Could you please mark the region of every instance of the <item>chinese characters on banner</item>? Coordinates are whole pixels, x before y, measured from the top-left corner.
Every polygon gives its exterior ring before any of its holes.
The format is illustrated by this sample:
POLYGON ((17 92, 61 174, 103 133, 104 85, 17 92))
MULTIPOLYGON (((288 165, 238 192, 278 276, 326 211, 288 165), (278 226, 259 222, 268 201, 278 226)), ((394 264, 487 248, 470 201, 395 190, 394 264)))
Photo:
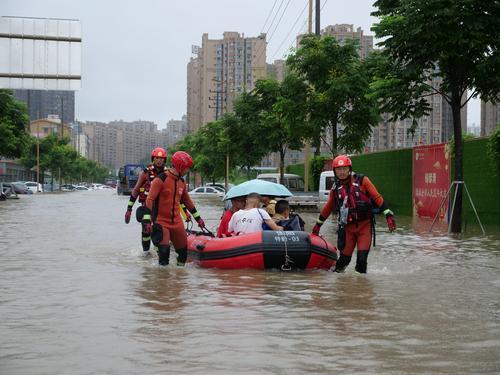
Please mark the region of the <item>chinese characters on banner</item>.
MULTIPOLYGON (((446 143, 432 145, 420 146, 413 148, 413 198, 414 214, 420 217, 435 217, 443 198, 445 198, 450 185, 450 154, 446 143)), ((446 202, 439 213, 439 218, 444 218, 447 210, 448 202, 446 202)))

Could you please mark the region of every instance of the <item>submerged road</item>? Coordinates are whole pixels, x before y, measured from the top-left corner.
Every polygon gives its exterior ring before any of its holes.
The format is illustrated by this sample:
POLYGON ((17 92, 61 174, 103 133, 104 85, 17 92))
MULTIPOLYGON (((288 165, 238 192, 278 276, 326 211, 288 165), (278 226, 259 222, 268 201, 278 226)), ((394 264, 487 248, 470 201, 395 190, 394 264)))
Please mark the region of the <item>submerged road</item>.
MULTIPOLYGON (((412 222, 410 218, 397 217, 399 229, 391 235, 381 223, 377 228, 377 247, 371 250, 367 275, 355 275, 352 264, 344 275, 323 271, 285 273, 244 270, 229 271, 200 269, 193 266, 159 268, 156 257, 142 258, 140 244, 140 227, 135 221, 126 226, 123 221, 127 198, 110 191, 87 191, 71 193, 35 195, 0 203, 0 374, 120 374, 333 374, 461 374, 500 373, 500 234, 476 235, 480 231, 475 228, 461 239, 426 233, 431 222, 412 222)), ((222 210, 222 203, 214 199, 196 199, 197 206, 209 228, 215 229, 222 210)), ((334 243, 333 224, 328 220, 321 232, 334 243)), ((304 213, 309 231, 318 213, 304 213)))

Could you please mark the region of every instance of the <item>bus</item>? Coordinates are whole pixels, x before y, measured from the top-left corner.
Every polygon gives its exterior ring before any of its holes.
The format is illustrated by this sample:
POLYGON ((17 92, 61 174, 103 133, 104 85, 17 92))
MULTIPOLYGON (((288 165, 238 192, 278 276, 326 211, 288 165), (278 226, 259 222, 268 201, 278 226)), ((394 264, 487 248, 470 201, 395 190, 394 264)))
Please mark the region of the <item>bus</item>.
POLYGON ((145 166, 141 164, 127 164, 119 169, 118 177, 119 181, 117 185, 117 194, 130 195, 138 179, 140 172, 144 170, 145 166))

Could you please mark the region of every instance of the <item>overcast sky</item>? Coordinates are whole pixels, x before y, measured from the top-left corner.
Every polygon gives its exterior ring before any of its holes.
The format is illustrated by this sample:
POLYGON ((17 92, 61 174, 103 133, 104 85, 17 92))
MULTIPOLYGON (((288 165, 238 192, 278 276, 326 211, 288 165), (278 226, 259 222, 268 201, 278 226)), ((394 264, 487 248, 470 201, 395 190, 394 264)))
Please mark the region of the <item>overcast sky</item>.
MULTIPOLYGON (((79 121, 108 121, 121 119, 131 121, 140 119, 155 121, 162 129, 168 120, 180 118, 186 111, 186 66, 191 54, 191 45, 201 45, 202 33, 208 33, 210 39, 220 39, 224 31, 236 31, 249 36, 256 36, 263 31, 268 33, 267 62, 281 58, 294 43, 295 36, 306 29, 307 9, 308 0, 141 0, 0 0, 0 16, 15 16, 80 19, 82 27, 82 87, 76 94, 76 116, 79 121)), ((376 19, 370 16, 373 0, 322 0, 321 27, 337 23, 346 23, 361 27, 366 34, 372 34, 370 28, 376 19)), ((469 105, 468 122, 479 124, 479 103, 476 99, 469 105)))

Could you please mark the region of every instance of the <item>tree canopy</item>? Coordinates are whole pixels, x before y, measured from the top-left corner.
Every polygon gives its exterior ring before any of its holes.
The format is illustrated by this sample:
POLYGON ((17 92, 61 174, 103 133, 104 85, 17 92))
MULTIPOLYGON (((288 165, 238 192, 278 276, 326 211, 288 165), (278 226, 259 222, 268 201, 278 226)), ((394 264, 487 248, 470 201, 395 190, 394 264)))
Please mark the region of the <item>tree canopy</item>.
POLYGON ((341 45, 331 36, 318 37, 313 35, 307 35, 301 41, 298 49, 287 58, 287 65, 309 84, 310 90, 308 96, 307 114, 308 120, 312 127, 312 138, 317 148, 320 135, 325 143, 329 145, 332 155, 336 155, 339 149, 351 152, 362 150, 365 142, 371 133, 371 129, 378 124, 379 119, 378 108, 374 99, 368 95, 370 88, 370 70, 360 58, 358 52, 358 44, 353 40, 341 45))
POLYGON ((29 135, 27 131, 27 127, 29 123, 29 118, 26 107, 23 103, 16 101, 10 90, 4 89, 0 89, 0 155, 5 157, 16 158, 21 157, 29 143, 29 135))
MULTIPOLYGON (((390 112, 394 118, 415 118, 428 113, 429 107, 425 97, 439 93, 451 105, 455 140, 462 140, 461 115, 460 110, 471 97, 480 96, 484 100, 500 101, 500 30, 498 26, 500 17, 500 4, 498 0, 488 1, 468 0, 377 0, 374 5, 377 9, 372 15, 379 17, 380 21, 372 27, 383 48, 384 60, 379 60, 378 78, 372 86, 385 112, 390 112), (467 90, 473 91, 467 99, 467 90)), ((462 142, 456 142, 455 149, 454 181, 463 181, 463 165, 462 142)), ((457 202, 452 220, 452 232, 461 232, 462 190, 459 183, 457 195, 457 202)))

